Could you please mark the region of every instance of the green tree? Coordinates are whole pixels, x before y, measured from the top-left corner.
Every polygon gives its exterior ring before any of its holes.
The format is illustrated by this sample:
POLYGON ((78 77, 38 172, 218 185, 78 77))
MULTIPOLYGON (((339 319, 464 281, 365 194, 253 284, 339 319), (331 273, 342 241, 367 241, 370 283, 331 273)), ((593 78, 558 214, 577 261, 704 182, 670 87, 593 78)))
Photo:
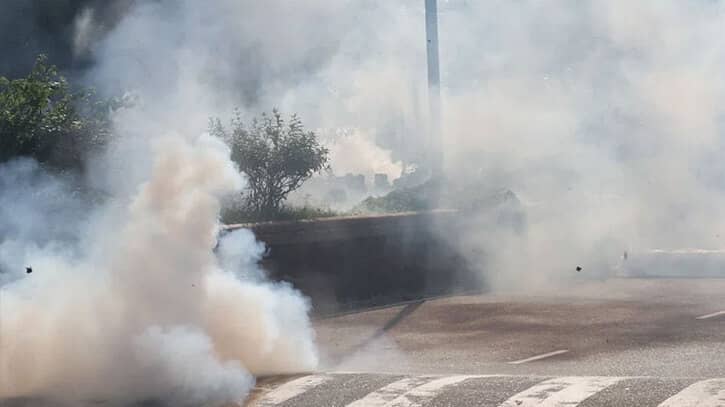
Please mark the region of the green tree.
POLYGON ((288 121, 275 109, 270 115, 265 113, 251 121, 251 125, 245 125, 238 111, 232 120, 230 130, 225 130, 218 118, 210 120, 210 133, 223 139, 228 143, 232 151, 232 159, 238 164, 241 171, 247 176, 248 186, 244 196, 246 205, 252 216, 270 219, 280 213, 281 206, 288 194, 298 188, 314 174, 328 167, 328 150, 319 143, 315 133, 305 129, 299 117, 293 114, 288 121))
POLYGON ((34 68, 26 77, 12 80, 0 76, 0 163, 22 155, 34 158, 41 163, 60 169, 80 169, 84 158, 91 151, 103 145, 109 137, 110 125, 109 113, 115 101, 98 101, 92 90, 86 89, 74 91, 64 77, 59 74, 56 68, 48 63, 45 56, 41 54, 36 61, 34 68))

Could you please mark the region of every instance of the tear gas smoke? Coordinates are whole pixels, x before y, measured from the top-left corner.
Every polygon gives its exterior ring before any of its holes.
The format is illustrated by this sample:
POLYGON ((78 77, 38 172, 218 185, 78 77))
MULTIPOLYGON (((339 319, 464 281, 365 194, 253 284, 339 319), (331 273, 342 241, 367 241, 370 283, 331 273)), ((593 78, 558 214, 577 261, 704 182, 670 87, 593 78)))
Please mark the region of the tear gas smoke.
MULTIPOLYGON (((442 145, 448 183, 457 184, 463 199, 481 194, 480 188, 509 188, 519 197, 528 220, 528 230, 519 236, 507 225, 492 223, 488 215, 471 213, 461 250, 487 274, 493 287, 541 286, 556 280, 570 280, 576 264, 584 267, 580 276, 605 275, 615 268, 624 250, 689 247, 720 249, 725 190, 722 183, 723 119, 725 48, 720 40, 725 26, 725 4, 720 1, 646 1, 635 4, 625 1, 582 1, 565 5, 545 5, 535 1, 478 2, 451 0, 440 2, 439 28, 442 78, 442 145)), ((411 162, 419 158, 426 107, 423 6, 420 1, 366 3, 365 11, 348 4, 338 19, 354 14, 357 22, 338 34, 338 51, 315 74, 282 92, 285 108, 316 119, 326 127, 344 126, 365 128, 378 145, 391 150, 391 161, 411 162)), ((278 88, 269 88, 261 100, 279 100, 278 88)), ((339 155, 341 161, 355 162, 355 151, 339 155)))
POLYGON ((370 178, 377 173, 385 174, 391 179, 396 179, 401 175, 402 163, 398 161, 394 161, 391 156, 391 151, 382 148, 375 144, 371 135, 360 129, 350 129, 346 131, 339 131, 332 135, 328 135, 324 131, 319 132, 323 143, 328 146, 330 153, 330 165, 333 172, 339 176, 347 174, 363 174, 370 178))
MULTIPOLYGON (((604 1, 581 1, 563 6, 536 2, 440 0, 439 28, 442 81, 442 145, 448 183, 459 185, 460 200, 480 194, 482 188, 508 188, 517 195, 528 218, 528 231, 517 236, 509 226, 493 223, 486 214, 471 213, 461 250, 487 274, 493 287, 541 286, 556 280, 571 280, 577 265, 584 267, 578 278, 610 273, 625 251, 690 247, 721 249, 725 192, 722 181, 723 124, 725 47, 719 39, 725 29, 725 4, 721 1, 604 1)), ((391 150, 391 161, 407 163, 420 157, 426 108, 423 1, 396 2, 365 2, 364 11, 351 2, 333 9, 337 22, 355 16, 355 22, 336 34, 337 46, 327 62, 292 86, 266 88, 259 99, 273 104, 282 97, 284 110, 295 111, 326 128, 362 127, 379 146, 391 150)), ((355 162, 355 150, 338 154, 340 161, 355 162)), ((277 61, 295 63, 279 55, 277 61)))
MULTIPOLYGON (((579 278, 610 273, 626 250, 692 247, 718 249, 724 245, 721 236, 725 191, 722 181, 723 119, 725 48, 721 41, 725 19, 725 3, 693 1, 581 1, 563 6, 535 2, 440 0, 439 30, 442 79, 442 145, 448 183, 457 184, 461 200, 481 194, 480 188, 509 188, 519 197, 528 220, 527 232, 518 235, 508 226, 491 221, 489 214, 470 213, 461 250, 486 273, 494 288, 537 287, 571 278, 576 264, 584 268, 579 278)), ((349 5, 337 17, 343 21, 351 13, 357 22, 338 34, 338 51, 315 74, 282 92, 285 109, 299 112, 304 117, 316 117, 326 127, 344 126, 365 128, 378 145, 391 150, 391 160, 407 163, 419 157, 426 106, 423 1, 368 2, 364 11, 349 5)), ((278 88, 269 88, 261 100, 279 100, 278 88)), ((347 161, 356 161, 352 150, 347 161)))
POLYGON ((223 64, 223 51, 209 49, 208 44, 221 42, 240 22, 223 19, 234 2, 222 2, 206 14, 197 12, 207 7, 190 1, 175 8, 168 2, 140 2, 99 42, 89 43, 87 35, 95 31, 92 14, 82 14, 77 24, 77 47, 92 47, 97 62, 87 76, 108 93, 118 89, 135 91, 138 103, 114 116, 114 139, 106 152, 90 162, 86 188, 101 192, 105 198, 93 204, 76 194, 74 184, 46 174, 30 161, 11 162, 0 168, 0 199, 4 204, 1 221, 0 266, 7 277, 0 289, 0 398, 29 396, 65 400, 72 404, 101 399, 122 404, 145 399, 160 399, 175 405, 215 405, 244 398, 257 375, 310 371, 318 362, 308 315, 309 302, 288 285, 267 282, 256 264, 265 249, 248 231, 238 231, 224 236, 215 255, 222 200, 243 190, 245 181, 230 158, 230 151, 222 142, 203 133, 209 115, 221 106, 230 113, 233 105, 204 78, 230 72, 231 66, 223 64), (208 18, 219 19, 220 26, 207 24, 208 18), (33 274, 24 274, 25 266, 32 266, 33 274))
POLYGON ((604 275, 616 268, 624 250, 688 247, 719 248, 725 198, 722 180, 722 166, 712 159, 722 148, 722 102, 725 96, 721 71, 725 62, 725 47, 716 39, 722 34, 725 11, 723 2, 646 1, 635 4, 623 1, 583 1, 560 8, 528 2, 470 3, 441 17, 442 47, 456 53, 445 58, 445 138, 447 161, 454 179, 477 174, 488 183, 514 190, 523 202, 530 225, 524 237, 511 236, 504 228, 475 225, 467 232, 469 244, 485 243, 488 260, 481 260, 494 284, 501 287, 540 287, 558 280, 571 280, 573 266, 582 265, 582 275, 604 275))
MULTIPOLYGON (((219 144, 200 135, 208 115, 229 112, 236 103, 252 113, 275 106, 299 114, 310 128, 360 128, 391 155, 391 162, 410 162, 420 156, 425 107, 425 54, 422 1, 221 1, 136 1, 104 37, 88 42, 88 33, 96 32, 97 14, 75 14, 73 44, 96 61, 85 77, 106 93, 137 89, 145 103, 117 118, 119 139, 95 165, 89 182, 115 197, 79 235, 85 248, 80 254, 57 242, 24 245, 22 252, 3 246, 2 267, 33 265, 33 275, 2 287, 2 350, 3 395, 37 391, 70 396, 95 394, 143 396, 153 389, 184 389, 176 396, 219 394, 210 388, 226 382, 225 389, 242 394, 251 381, 249 373, 306 368, 314 361, 304 301, 287 288, 261 283, 257 271, 236 278, 221 271, 212 252, 220 196, 242 187, 219 144), (184 360, 205 364, 211 380, 175 376, 184 360), (20 327, 19 342, 4 333, 20 327), (145 148, 151 139, 158 149, 145 148), (172 350, 188 357, 171 357, 172 350)), ((682 247, 719 248, 725 202, 721 164, 725 58, 723 38, 725 7, 721 1, 578 1, 562 6, 529 0, 477 2, 441 1, 440 28, 443 105, 443 144, 449 181, 514 190, 526 209, 529 226, 523 237, 483 217, 472 216, 460 247, 500 287, 539 285, 582 266, 581 276, 603 268, 624 249, 682 247)), ((250 239, 240 266, 247 270, 256 250, 250 239)), ((58 215, 73 224, 76 215, 58 215)), ((40 230, 31 219, 26 227, 40 230)))
POLYGON ((0 397, 39 395, 71 400, 106 399, 122 402, 159 397, 176 405, 192 405, 204 402, 218 403, 242 399, 254 381, 251 375, 303 371, 313 368, 317 361, 307 314, 309 303, 291 288, 262 281, 254 263, 262 249, 246 231, 235 232, 223 240, 222 268, 214 255, 221 196, 239 191, 244 182, 229 157, 229 149, 220 141, 204 135, 192 138, 178 135, 158 138, 154 143, 154 163, 149 179, 140 186, 127 207, 108 207, 121 222, 112 227, 87 230, 98 243, 84 252, 93 255, 66 257, 66 253, 47 247, 25 253, 24 263, 33 265, 36 272, 30 277, 4 285, 0 297, 2 337, 0 343, 0 397), (226 255, 239 243, 237 257, 226 255))

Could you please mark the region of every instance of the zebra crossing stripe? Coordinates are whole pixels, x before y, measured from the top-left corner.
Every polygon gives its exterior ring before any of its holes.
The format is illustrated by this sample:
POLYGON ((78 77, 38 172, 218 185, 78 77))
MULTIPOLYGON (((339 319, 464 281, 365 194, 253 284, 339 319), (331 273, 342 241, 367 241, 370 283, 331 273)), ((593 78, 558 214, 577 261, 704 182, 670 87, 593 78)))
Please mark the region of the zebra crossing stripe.
POLYGON ((521 392, 511 397, 502 404, 502 407, 522 407, 537 406, 541 407, 566 406, 574 406, 602 390, 624 379, 623 378, 613 377, 562 377, 544 381, 521 392))
POLYGON ((688 407, 692 406, 707 407, 725 406, 725 379, 711 379, 699 381, 687 387, 675 395, 661 403, 658 407, 688 407))
MULTIPOLYGON (((400 378, 349 403, 346 407, 425 407, 445 391, 456 391, 456 386, 470 379, 481 379, 483 384, 486 378, 500 377, 527 378, 523 376, 488 375, 456 375, 452 376, 411 376, 400 378)), ((626 379, 639 379, 634 377, 555 377, 541 381, 510 397, 501 394, 502 398, 509 397, 499 406, 504 407, 523 407, 538 406, 543 407, 576 406, 598 393, 626 379)), ((658 407, 689 407, 693 406, 710 407, 725 407, 725 378, 715 378, 697 381, 661 403, 658 407)), ((248 406, 276 406, 287 402, 308 391, 318 391, 317 387, 345 374, 320 374, 300 377, 277 386, 255 398, 248 400, 248 406)), ((529 377, 527 382, 532 383, 533 378, 529 377)), ((474 385, 478 381, 469 383, 474 385)))
POLYGON ((285 383, 265 394, 258 400, 251 405, 258 406, 272 406, 277 405, 293 398, 301 394, 332 379, 332 376, 326 375, 308 375, 285 383))
POLYGON ((439 378, 414 388, 392 400, 392 401, 384 405, 386 407, 420 407, 424 406, 426 402, 430 401, 448 387, 459 383, 471 378, 479 376, 456 375, 458 376, 450 376, 439 378))
POLYGON ((410 377, 399 380, 370 393, 362 398, 351 403, 346 407, 383 407, 394 400, 401 395, 406 393, 411 390, 428 382, 432 378, 424 377, 410 377))

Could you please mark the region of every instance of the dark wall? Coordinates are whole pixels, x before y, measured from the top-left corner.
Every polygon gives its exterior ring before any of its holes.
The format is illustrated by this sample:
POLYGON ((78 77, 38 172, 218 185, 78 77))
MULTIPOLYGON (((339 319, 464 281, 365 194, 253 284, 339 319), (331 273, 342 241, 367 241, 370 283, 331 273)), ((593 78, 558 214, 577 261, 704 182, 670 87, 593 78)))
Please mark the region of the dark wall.
POLYGON ((366 217, 335 218, 312 221, 268 223, 249 225, 239 225, 230 227, 250 227, 258 238, 268 246, 268 253, 262 264, 273 279, 288 281, 311 298, 316 314, 323 314, 360 307, 381 305, 429 296, 443 295, 461 291, 471 291, 483 288, 482 274, 473 269, 458 252, 453 232, 461 220, 456 212, 440 211, 436 212, 366 217))

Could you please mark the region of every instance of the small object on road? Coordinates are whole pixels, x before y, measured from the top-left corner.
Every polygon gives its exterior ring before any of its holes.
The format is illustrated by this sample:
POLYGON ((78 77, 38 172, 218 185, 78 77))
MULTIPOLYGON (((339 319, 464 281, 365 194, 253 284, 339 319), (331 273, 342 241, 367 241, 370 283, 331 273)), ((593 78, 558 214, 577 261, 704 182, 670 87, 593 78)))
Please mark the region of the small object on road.
POLYGON ((27 274, 31 274, 33 272, 32 267, 26 267, 26 272, 27 274))
POLYGON ((576 269, 577 272, 579 272, 583 269, 582 268, 581 266, 577 266, 576 269))

